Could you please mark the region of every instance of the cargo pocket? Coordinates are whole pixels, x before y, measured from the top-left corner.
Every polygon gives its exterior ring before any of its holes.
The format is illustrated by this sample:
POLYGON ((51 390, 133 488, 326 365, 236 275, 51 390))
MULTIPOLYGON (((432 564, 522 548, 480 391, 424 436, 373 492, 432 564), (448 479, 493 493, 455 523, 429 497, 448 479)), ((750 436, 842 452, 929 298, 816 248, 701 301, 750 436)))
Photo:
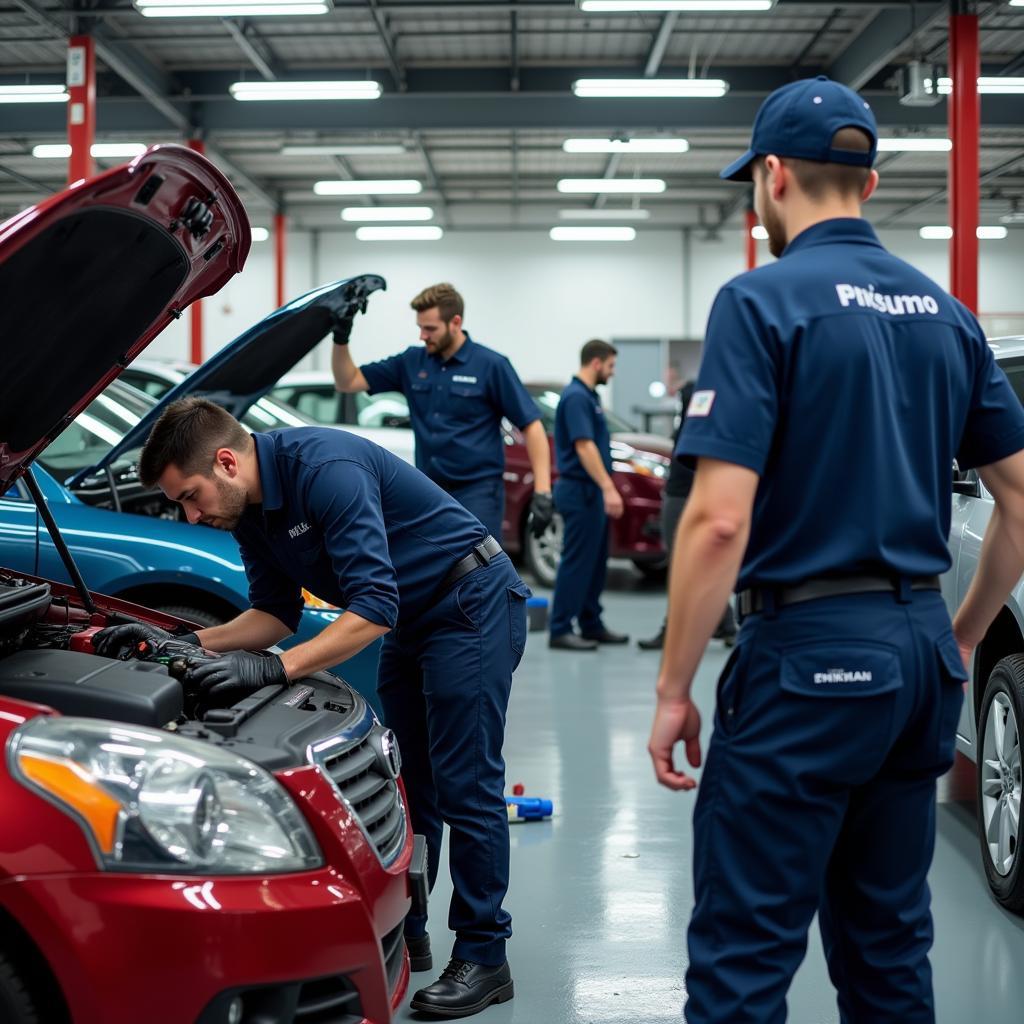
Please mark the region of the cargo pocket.
POLYGON ((948 631, 936 640, 936 653, 939 665, 939 691, 935 719, 935 746, 936 772, 943 772, 952 766, 955 754, 956 736, 964 698, 964 684, 969 677, 953 633, 948 631))
POLYGON ((531 591, 521 580, 507 588, 507 592, 510 632, 510 645, 517 658, 523 654, 525 647, 527 632, 526 601, 531 595, 531 591))
POLYGON ((458 418, 475 420, 484 411, 485 394, 482 385, 451 385, 450 390, 451 413, 458 418))
POLYGON ((887 644, 863 640, 845 640, 829 642, 816 641, 782 650, 780 670, 780 689, 795 695, 818 698, 856 698, 873 697, 898 690, 904 685, 897 647, 887 644))
POLYGON ((719 677, 716 688, 716 728, 726 735, 731 735, 738 719, 740 700, 742 689, 742 674, 745 664, 745 655, 751 647, 751 642, 745 642, 733 648, 719 677))

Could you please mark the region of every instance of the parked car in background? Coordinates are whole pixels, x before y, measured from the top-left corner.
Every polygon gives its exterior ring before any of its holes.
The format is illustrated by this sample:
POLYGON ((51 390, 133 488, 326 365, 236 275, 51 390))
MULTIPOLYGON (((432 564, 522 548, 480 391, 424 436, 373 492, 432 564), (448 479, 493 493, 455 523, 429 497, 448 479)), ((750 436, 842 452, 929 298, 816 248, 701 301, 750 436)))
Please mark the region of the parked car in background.
MULTIPOLYGON (((1024 914, 1024 820, 1022 816, 1022 731, 1024 727, 1024 579, 1017 584, 974 655, 966 696, 957 731, 957 748, 977 764, 978 830, 984 867, 992 893, 1005 908, 1024 914)), ((995 504, 975 471, 960 473, 954 466, 951 541, 952 569, 942 577, 943 596, 952 615, 963 599, 977 569, 984 535, 995 504)), ((1024 337, 996 339, 990 343, 1018 398, 1024 401, 1024 337)))
MULTIPOLYGON (((610 557, 630 559, 647 577, 663 578, 667 562, 660 529, 661 497, 672 452, 671 441, 661 436, 636 432, 633 427, 610 411, 605 412, 612 434, 613 478, 625 502, 624 517, 610 523, 610 557)), ((330 372, 310 371, 288 374, 270 395, 321 423, 338 424, 360 433, 414 463, 414 441, 406 398, 397 392, 338 394, 330 372)), ((525 529, 534 484, 525 443, 519 431, 506 421, 502 424, 506 457, 505 480, 506 495, 502 542, 507 552, 520 555, 541 585, 553 586, 561 555, 563 526, 559 515, 540 539, 525 529)), ((531 383, 525 385, 536 403, 553 448, 554 417, 561 390, 557 384, 531 383)))

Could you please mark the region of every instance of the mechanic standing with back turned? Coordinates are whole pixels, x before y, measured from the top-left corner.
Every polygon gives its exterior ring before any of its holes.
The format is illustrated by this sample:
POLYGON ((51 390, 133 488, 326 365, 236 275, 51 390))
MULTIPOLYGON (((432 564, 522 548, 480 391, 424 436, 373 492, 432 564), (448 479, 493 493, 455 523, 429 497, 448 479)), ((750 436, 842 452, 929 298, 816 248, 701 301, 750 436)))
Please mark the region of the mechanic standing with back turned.
POLYGON ((507 358, 473 340, 463 328, 464 300, 451 284, 439 284, 424 290, 411 301, 423 346, 410 346, 403 353, 356 367, 348 347, 352 320, 343 320, 334 327, 332 365, 337 390, 344 393, 400 391, 408 401, 414 435, 417 467, 474 514, 500 542, 502 535, 505 454, 500 424, 504 416, 523 433, 534 479, 534 492, 530 507, 532 531, 539 538, 552 521, 554 510, 551 494, 550 446, 537 407, 507 358))
MULTIPOLYGON (((526 635, 525 602, 530 593, 495 540, 475 517, 404 461, 362 437, 332 428, 293 428, 250 435, 229 413, 208 400, 193 398, 172 403, 156 423, 139 459, 140 478, 182 505, 188 519, 234 533, 249 582, 252 607, 226 624, 200 630, 190 639, 222 657, 189 669, 207 701, 231 704, 267 685, 283 684, 346 660, 383 635, 377 686, 388 724, 399 740, 413 829, 427 838, 430 885, 436 879, 444 823, 450 826, 449 862, 454 887, 448 924, 457 935, 451 960, 439 980, 414 994, 411 1007, 441 1017, 464 1017, 514 996, 505 950, 512 919, 502 907, 509 878, 509 842, 502 749, 512 675, 523 653, 526 635), (317 636, 280 654, 250 653, 277 643, 298 628, 304 587, 346 610, 317 636)), ((164 631, 141 623, 103 629, 97 638, 97 651, 113 656, 142 640, 166 640, 164 631)), ((408 916, 405 928, 413 971, 432 968, 426 917, 408 916)))
POLYGON ((738 575, 740 639, 719 683, 715 725, 694 814, 694 911, 689 927, 688 1024, 779 1024, 786 1019, 786 990, 805 952, 808 927, 816 911, 843 1024, 930 1024, 935 1020, 929 954, 933 933, 927 875, 934 849, 936 778, 951 767, 967 659, 1024 568, 1024 414, 974 317, 930 279, 884 250, 860 209, 876 186, 877 124, 868 102, 825 77, 791 83, 768 96, 756 116, 750 150, 722 173, 722 178, 754 181, 756 208, 778 261, 729 281, 713 303, 698 382, 676 452, 700 463, 676 542, 670 589, 669 620, 650 750, 658 780, 671 789, 691 790, 697 783, 673 764, 673 746, 683 740, 690 766, 700 765, 700 716, 689 695, 694 672, 738 575), (937 578, 950 567, 951 467, 955 457, 963 468, 977 466, 996 503, 975 582, 952 630, 937 578))

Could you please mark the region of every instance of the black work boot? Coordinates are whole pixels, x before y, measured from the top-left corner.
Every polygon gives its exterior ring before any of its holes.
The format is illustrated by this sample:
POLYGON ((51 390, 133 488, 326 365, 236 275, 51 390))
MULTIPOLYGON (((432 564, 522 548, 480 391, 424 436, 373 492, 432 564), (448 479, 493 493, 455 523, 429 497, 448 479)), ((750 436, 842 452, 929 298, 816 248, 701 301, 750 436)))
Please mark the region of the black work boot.
POLYGON ((653 637, 646 639, 640 639, 637 643, 638 647, 643 650, 660 650, 664 648, 665 634, 665 627, 664 623, 658 633, 653 637))
POLYGON ((461 1018, 478 1013, 493 1003, 501 1003, 512 999, 514 994, 513 982, 507 962, 497 967, 489 967, 453 957, 437 981, 415 993, 410 1005, 413 1010, 445 1018, 461 1018))
POLYGON ((405 941, 410 960, 410 971, 415 972, 424 972, 432 969, 432 957, 429 934, 425 934, 421 936, 406 936, 405 941))

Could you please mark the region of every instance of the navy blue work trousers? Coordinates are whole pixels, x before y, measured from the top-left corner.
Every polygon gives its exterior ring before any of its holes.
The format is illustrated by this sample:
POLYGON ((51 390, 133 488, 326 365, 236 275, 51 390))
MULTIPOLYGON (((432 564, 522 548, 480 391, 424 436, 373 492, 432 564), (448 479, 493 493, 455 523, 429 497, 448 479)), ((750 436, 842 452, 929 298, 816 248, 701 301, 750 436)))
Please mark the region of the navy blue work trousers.
MULTIPOLYGON (((505 961, 505 942, 511 934, 511 916, 501 907, 509 882, 509 841, 502 748, 512 676, 521 659, 526 639, 526 599, 531 593, 515 571, 507 555, 502 554, 462 579, 417 621, 403 622, 383 640, 377 684, 386 722, 398 739, 403 765, 402 772, 414 831, 427 837, 430 888, 437 876, 444 823, 450 827, 449 862, 454 891, 449 911, 449 926, 456 934, 453 957, 496 967, 505 961)), ((408 917, 406 935, 425 935, 426 917, 408 917)))
POLYGON ((463 483, 450 482, 442 485, 454 499, 481 521, 492 537, 500 543, 502 539, 505 498, 504 482, 501 476, 463 483))
POLYGON ((583 635, 600 633, 603 629, 601 597, 606 581, 608 550, 608 521, 601 492, 595 484, 561 478, 554 485, 553 498, 564 524, 563 546, 553 595, 550 635, 556 637, 571 632, 576 619, 583 635))
POLYGON ((868 594, 822 599, 747 618, 719 684, 715 722, 694 816, 694 877, 696 906, 689 926, 686 1019, 691 1024, 783 1024, 788 986, 805 953, 808 928, 816 910, 843 1024, 933 1024, 934 1012, 929 954, 933 933, 927 875, 935 847, 936 779, 952 766, 965 672, 939 592, 912 592, 905 586, 902 595, 868 594))

